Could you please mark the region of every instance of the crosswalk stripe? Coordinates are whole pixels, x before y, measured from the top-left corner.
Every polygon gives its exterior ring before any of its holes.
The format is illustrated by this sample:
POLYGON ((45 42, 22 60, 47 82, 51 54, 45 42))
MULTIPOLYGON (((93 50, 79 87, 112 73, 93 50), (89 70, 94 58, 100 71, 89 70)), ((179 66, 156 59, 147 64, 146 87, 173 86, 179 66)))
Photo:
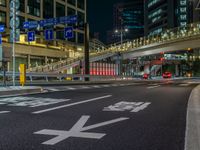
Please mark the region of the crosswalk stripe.
POLYGON ((71 87, 67 87, 68 90, 76 90, 76 88, 71 87))
POLYGON ((185 87, 191 85, 189 84, 179 84, 179 86, 181 86, 185 87))
POLYGON ((156 86, 152 86, 146 88, 148 89, 151 89, 160 87, 160 85, 156 86))

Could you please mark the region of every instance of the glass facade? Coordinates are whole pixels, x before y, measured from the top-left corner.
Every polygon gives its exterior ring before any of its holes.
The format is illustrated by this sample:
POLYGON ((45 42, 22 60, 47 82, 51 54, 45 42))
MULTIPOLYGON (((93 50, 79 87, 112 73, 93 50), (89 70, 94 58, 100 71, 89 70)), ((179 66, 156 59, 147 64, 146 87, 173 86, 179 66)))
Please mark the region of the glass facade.
POLYGON ((25 12, 25 0, 20 0, 20 6, 19 10, 22 12, 25 12))
POLYGON ((65 6, 59 3, 56 3, 56 17, 60 17, 65 16, 65 6))
POLYGON ((43 18, 47 19, 48 18, 53 18, 54 16, 54 8, 53 4, 54 6, 54 1, 52 0, 43 0, 43 7, 44 5, 43 10, 43 18))
POLYGON ((28 3, 27 9, 27 13, 34 16, 40 17, 40 0, 37 0, 33 1, 29 0, 28 3))
MULTIPOLYGON (((113 29, 116 30, 123 30, 124 38, 127 39, 131 39, 138 38, 144 35, 144 5, 143 1, 139 0, 134 0, 136 1, 121 3, 117 3, 119 4, 114 5, 114 13, 113 11, 114 17, 114 22, 113 29), (125 29, 128 29, 128 32, 125 32, 125 29)), ((115 40, 113 41, 117 42, 121 40, 119 34, 115 34, 114 36, 115 40)))
POLYGON ((84 10, 85 8, 85 0, 77 0, 77 7, 84 10))
POLYGON ((77 13, 78 17, 78 24, 82 25, 83 24, 84 24, 85 17, 84 13, 80 12, 77 13))
POLYGON ((2 6, 6 7, 6 0, 0 0, 0 6, 2 6))
POLYGON ((171 28, 185 26, 189 23, 193 22, 194 20, 194 13, 197 12, 194 7, 193 5, 194 1, 186 0, 146 0, 145 3, 145 35, 149 35, 157 34, 169 28, 171 28))
POLYGON ((0 11, 0 25, 6 25, 6 13, 2 11, 0 11))
POLYGON ((76 0, 67 0, 68 3, 72 5, 76 6, 76 0))
POLYGON ((67 10, 67 14, 68 16, 72 15, 76 15, 76 10, 72 8, 68 7, 67 10))

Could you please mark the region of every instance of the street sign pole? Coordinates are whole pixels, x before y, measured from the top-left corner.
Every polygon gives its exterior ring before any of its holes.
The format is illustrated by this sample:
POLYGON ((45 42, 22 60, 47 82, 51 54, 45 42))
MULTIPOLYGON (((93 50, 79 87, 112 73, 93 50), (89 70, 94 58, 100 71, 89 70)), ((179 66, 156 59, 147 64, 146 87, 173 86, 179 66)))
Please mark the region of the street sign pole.
POLYGON ((15 4, 16 4, 14 0, 14 4, 13 2, 14 6, 13 11, 13 36, 12 34, 13 38, 12 50, 13 58, 13 86, 15 86, 15 34, 16 28, 15 27, 16 15, 15 11, 16 13, 16 9, 15 4))
MULTIPOLYGON (((90 70, 89 55, 89 24, 87 23, 85 23, 84 28, 85 33, 84 36, 84 41, 85 53, 84 51, 85 58, 84 56, 85 62, 84 60, 85 66, 84 64, 85 68, 84 71, 84 75, 88 76, 89 74, 90 76, 90 70)), ((85 77, 85 81, 89 81, 90 80, 89 77, 85 77)))

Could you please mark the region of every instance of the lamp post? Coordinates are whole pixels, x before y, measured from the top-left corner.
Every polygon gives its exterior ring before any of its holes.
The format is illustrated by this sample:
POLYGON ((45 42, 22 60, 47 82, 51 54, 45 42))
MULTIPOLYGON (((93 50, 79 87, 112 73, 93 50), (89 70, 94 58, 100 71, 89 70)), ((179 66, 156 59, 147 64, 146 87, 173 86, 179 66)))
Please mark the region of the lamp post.
POLYGON ((123 29, 122 26, 120 30, 116 29, 115 32, 116 34, 120 33, 120 37, 121 41, 120 39, 121 43, 121 47, 123 43, 123 36, 127 31, 128 33, 128 29, 127 28, 123 29))

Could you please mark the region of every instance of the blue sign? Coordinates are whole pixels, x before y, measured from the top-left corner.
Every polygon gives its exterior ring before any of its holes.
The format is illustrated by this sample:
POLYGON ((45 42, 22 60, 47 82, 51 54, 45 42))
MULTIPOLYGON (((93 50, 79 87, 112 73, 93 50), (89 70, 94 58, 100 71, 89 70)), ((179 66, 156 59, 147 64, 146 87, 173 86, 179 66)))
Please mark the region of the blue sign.
POLYGON ((0 46, 2 43, 2 35, 0 33, 0 46))
POLYGON ((28 37, 28 42, 36 41, 35 40, 35 32, 34 31, 30 31, 30 33, 29 31, 27 35, 28 37))
POLYGON ((4 25, 0 25, 0 32, 4 32, 5 30, 5 26, 4 25))
POLYGON ((32 21, 28 22, 24 22, 23 24, 23 28, 26 29, 31 29, 39 27, 38 26, 38 22, 36 21, 32 21))
POLYGON ((66 27, 64 31, 64 37, 67 39, 72 39, 74 37, 73 28, 74 27, 66 27))
POLYGON ((52 18, 44 20, 36 21, 28 21, 23 23, 23 28, 25 29, 29 29, 33 28, 42 27, 52 26, 60 24, 72 24, 77 23, 78 18, 77 15, 73 15, 71 16, 67 16, 56 18, 52 18))
POLYGON ((53 30, 49 29, 47 30, 45 30, 45 40, 53 40, 53 30))

